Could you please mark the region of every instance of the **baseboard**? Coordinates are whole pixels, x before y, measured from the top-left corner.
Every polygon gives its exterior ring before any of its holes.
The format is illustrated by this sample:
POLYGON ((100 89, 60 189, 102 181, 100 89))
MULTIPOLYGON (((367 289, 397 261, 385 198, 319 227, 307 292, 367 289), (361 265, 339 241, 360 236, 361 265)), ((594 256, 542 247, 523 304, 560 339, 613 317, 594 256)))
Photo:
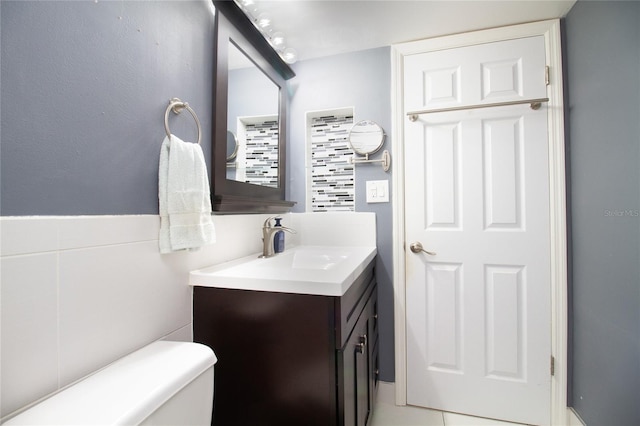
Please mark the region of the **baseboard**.
POLYGON ((568 426, 586 426, 586 424, 573 409, 574 408, 568 407, 567 410, 567 416, 568 426))
POLYGON ((377 402, 380 403, 395 405, 396 404, 395 397, 395 382, 387 382, 381 381, 378 383, 377 402))

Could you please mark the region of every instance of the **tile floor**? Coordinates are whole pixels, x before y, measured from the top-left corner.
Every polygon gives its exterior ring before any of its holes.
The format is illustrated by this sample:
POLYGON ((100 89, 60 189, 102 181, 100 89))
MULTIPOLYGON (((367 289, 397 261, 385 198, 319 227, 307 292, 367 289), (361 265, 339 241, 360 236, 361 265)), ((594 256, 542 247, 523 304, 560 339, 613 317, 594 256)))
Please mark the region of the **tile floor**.
POLYGON ((511 423, 456 414, 408 406, 398 406, 378 401, 372 419, 372 426, 522 426, 511 423))
POLYGON ((377 400, 372 419, 371 426, 523 426, 517 424, 488 419, 480 418, 410 406, 396 406, 393 402, 395 399, 394 386, 392 383, 380 382, 378 391, 377 400))

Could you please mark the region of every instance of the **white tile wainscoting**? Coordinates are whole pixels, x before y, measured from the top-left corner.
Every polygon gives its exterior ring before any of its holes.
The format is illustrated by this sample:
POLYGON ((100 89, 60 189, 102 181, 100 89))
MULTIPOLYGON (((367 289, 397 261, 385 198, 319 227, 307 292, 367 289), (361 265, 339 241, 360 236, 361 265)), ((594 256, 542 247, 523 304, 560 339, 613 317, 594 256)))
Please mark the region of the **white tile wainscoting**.
MULTIPOLYGON (((261 227, 268 215, 214 215, 217 242, 198 251, 160 255, 158 248, 159 217, 155 215, 124 216, 0 217, 1 256, 0 261, 1 380, 0 393, 1 405, 0 422, 121 357, 159 339, 192 341, 192 289, 188 284, 189 271, 261 252, 261 227)), ((298 230, 297 235, 287 235, 287 244, 348 244, 350 240, 375 244, 375 215, 371 213, 331 213, 321 216, 303 214, 284 214, 284 224, 298 230), (322 231, 331 225, 332 233, 322 231)))

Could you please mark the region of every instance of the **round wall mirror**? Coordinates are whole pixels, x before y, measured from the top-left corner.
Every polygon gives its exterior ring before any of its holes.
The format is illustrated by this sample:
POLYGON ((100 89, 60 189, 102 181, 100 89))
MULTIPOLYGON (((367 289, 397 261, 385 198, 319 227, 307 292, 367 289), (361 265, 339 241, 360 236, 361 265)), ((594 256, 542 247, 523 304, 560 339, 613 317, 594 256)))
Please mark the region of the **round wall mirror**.
POLYGON ((367 156, 376 152, 381 148, 384 142, 385 135, 381 127, 375 122, 368 120, 363 120, 354 124, 349 133, 348 140, 353 151, 358 154, 367 156))
POLYGON ((235 134, 231 131, 227 131, 227 151, 226 149, 227 154, 226 161, 228 162, 232 161, 236 158, 238 150, 237 138, 236 138, 235 134))

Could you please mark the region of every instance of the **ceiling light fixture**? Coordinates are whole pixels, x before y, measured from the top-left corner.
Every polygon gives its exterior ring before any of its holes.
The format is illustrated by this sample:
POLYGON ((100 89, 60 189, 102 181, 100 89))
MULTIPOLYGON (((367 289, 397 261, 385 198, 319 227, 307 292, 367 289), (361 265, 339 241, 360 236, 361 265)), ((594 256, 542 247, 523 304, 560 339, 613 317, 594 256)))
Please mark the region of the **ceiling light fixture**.
POLYGON ((275 30, 272 19, 268 14, 260 11, 258 6, 254 0, 234 0, 235 2, 260 32, 287 64, 294 64, 297 60, 297 53, 295 49, 286 46, 286 38, 284 33, 275 30))

